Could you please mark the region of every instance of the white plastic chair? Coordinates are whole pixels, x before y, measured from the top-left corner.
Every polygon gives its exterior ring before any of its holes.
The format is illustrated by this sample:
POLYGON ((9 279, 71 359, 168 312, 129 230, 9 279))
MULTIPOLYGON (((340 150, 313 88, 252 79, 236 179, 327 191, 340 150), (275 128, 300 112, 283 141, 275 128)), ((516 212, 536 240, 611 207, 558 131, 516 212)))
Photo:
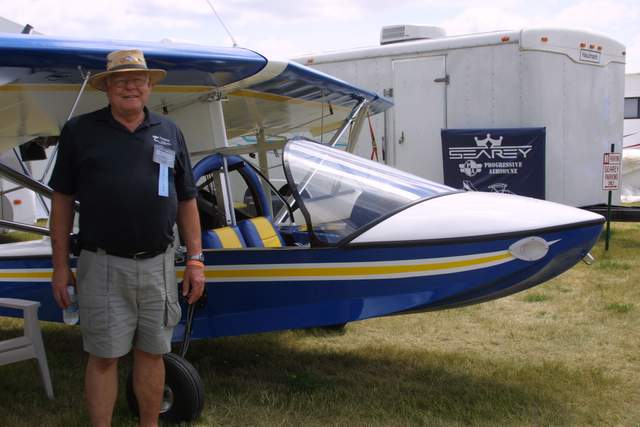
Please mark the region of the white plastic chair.
POLYGON ((18 309, 23 311, 24 323, 24 336, 6 340, 0 342, 0 366, 28 359, 36 358, 38 362, 40 373, 47 397, 50 399, 54 398, 53 389, 40 327, 37 313, 40 303, 35 301, 9 298, 0 298, 0 307, 18 309))

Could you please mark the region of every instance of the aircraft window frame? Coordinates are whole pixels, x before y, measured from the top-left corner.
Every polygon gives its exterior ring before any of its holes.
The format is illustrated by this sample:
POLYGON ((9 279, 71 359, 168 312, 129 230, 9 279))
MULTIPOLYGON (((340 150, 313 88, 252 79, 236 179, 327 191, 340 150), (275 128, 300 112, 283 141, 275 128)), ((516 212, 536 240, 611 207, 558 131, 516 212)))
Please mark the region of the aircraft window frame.
POLYGON ((197 194, 196 199, 200 220, 200 225, 202 230, 214 229, 225 225, 226 221, 224 210, 221 210, 221 201, 219 195, 221 188, 221 184, 220 171, 210 171, 199 178, 204 181, 200 183, 196 182, 197 194), (204 209, 211 209, 211 212, 208 212, 204 209), (212 225, 210 228, 206 225, 212 225))
MULTIPOLYGON (((281 200, 283 204, 282 208, 286 207, 290 221, 293 221, 294 216, 293 213, 294 208, 287 201, 282 194, 280 190, 278 190, 272 182, 268 180, 261 170, 254 165, 250 161, 245 160, 245 165, 251 168, 256 174, 262 182, 266 183, 270 190, 281 200)), ((273 206, 270 207, 271 212, 271 216, 275 217, 276 213, 277 212, 273 212, 273 206)), ((262 207, 263 215, 266 215, 266 207, 262 207)), ((252 197, 256 198, 257 194, 253 194, 252 197)), ((290 186, 287 181, 287 187, 290 188, 290 186)), ((284 221, 285 216, 281 222, 285 222, 284 221)), ((257 203, 260 203, 259 199, 257 203)), ((250 190, 252 188, 249 186, 250 190)))
MULTIPOLYGON (((246 167, 251 167, 255 172, 256 168, 252 164, 245 159, 228 168, 229 178, 232 182, 231 189, 232 194, 229 194, 230 208, 234 210, 234 215, 237 222, 247 219, 267 215, 268 212, 259 197, 245 173, 241 170, 246 167), (239 190, 233 186, 233 181, 238 179, 239 175, 243 186, 243 200, 245 195, 245 190, 249 191, 253 202, 254 210, 253 214, 246 212, 235 206, 234 194, 239 190), (231 174, 238 174, 235 177, 231 174)), ((198 191, 198 199, 204 198, 200 191, 205 191, 213 196, 214 207, 217 211, 217 216, 214 228, 223 227, 229 224, 230 220, 226 218, 227 207, 223 206, 224 198, 219 194, 223 191, 222 177, 223 173, 222 169, 217 169, 206 173, 201 176, 196 184, 198 191), (204 189, 209 186, 209 190, 204 189), (214 191, 210 191, 211 187, 214 191)), ((211 228, 205 228, 201 218, 201 224, 203 230, 211 228)))

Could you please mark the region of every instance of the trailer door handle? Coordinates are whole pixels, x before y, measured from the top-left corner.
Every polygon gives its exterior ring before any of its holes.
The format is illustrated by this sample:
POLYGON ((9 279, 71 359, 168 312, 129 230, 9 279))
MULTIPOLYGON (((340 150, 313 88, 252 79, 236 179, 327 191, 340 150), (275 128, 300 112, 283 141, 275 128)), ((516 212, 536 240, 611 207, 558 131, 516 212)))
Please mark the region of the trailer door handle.
POLYGON ((434 79, 434 82, 438 83, 442 83, 449 84, 450 82, 450 78, 448 74, 446 74, 445 77, 439 78, 434 79))
POLYGON ((405 140, 404 130, 403 132, 402 130, 401 135, 398 141, 399 144, 403 144, 405 140))

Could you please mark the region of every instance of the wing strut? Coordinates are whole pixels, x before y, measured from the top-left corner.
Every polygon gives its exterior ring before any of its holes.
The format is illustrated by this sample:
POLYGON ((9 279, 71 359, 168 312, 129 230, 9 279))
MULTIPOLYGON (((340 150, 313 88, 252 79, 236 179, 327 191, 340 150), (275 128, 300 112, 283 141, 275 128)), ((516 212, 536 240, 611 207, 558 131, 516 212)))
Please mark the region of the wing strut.
MULTIPOLYGON (((50 187, 29 176, 10 167, 1 162, 0 163, 0 176, 6 177, 9 180, 14 182, 23 187, 33 191, 37 194, 51 198, 53 191, 50 187)), ((74 203, 74 210, 79 212, 79 204, 76 200, 74 203)))
MULTIPOLYGON (((212 135, 214 148, 221 147, 228 148, 229 146, 227 138, 222 105, 223 95, 221 92, 217 92, 209 99, 210 105, 209 111, 212 123, 212 135)), ((225 209, 225 215, 227 224, 235 227, 237 223, 234 210, 232 194, 228 168, 227 157, 222 153, 223 163, 223 202, 225 209)))
MULTIPOLYGON (((80 65, 78 68, 80 75, 84 77, 82 84, 71 109, 65 122, 71 119, 79 103, 80 99, 83 94, 89 79, 91 75, 91 71, 88 71, 84 76, 80 65)), ((47 176, 50 169, 54 162, 57 155, 58 146, 56 145, 44 170, 42 177, 43 181, 46 176, 47 176)))
MULTIPOLYGON (((343 124, 334 135, 329 143, 330 146, 333 147, 337 144, 340 139, 351 124, 355 123, 364 107, 370 103, 366 99, 362 99, 361 102, 354 107, 346 119, 343 124)), ((357 135, 354 136, 357 137, 357 135)))
MULTIPOLYGON (((272 203, 272 199, 271 190, 268 185, 269 181, 269 171, 267 153, 265 150, 258 150, 259 167, 261 172, 264 176, 266 178, 262 184, 267 200, 269 206, 273 206, 272 203)), ((263 145, 267 144, 264 131, 264 128, 260 127, 256 134, 256 140, 258 144, 263 145)), ((275 214, 272 211, 271 215, 275 214)))

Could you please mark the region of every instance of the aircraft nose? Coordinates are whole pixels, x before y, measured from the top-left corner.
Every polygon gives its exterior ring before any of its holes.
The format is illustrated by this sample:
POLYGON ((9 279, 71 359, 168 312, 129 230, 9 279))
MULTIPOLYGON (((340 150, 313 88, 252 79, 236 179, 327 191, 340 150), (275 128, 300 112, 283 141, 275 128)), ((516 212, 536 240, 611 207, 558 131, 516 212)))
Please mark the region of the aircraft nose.
MULTIPOLYGON (((600 215, 581 209, 552 202, 509 194, 478 192, 460 192, 426 200, 393 215, 355 238, 352 243, 415 241, 420 240, 453 239, 484 236, 503 235, 528 231, 547 230, 557 227, 562 227, 602 223, 605 219, 600 215)), ((525 252, 535 253, 541 249, 531 249, 539 243, 530 241, 525 252)))

